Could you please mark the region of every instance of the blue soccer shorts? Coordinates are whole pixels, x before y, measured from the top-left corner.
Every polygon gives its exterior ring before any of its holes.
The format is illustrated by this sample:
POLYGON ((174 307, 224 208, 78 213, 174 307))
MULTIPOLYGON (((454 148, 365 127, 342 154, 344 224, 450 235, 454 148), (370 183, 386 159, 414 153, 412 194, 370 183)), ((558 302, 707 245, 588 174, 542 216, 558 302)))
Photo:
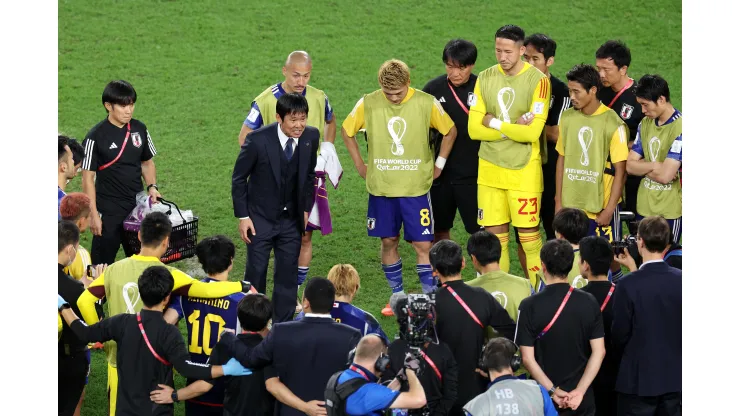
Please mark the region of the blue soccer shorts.
POLYGON ((622 225, 620 219, 620 211, 619 206, 617 206, 609 224, 605 226, 599 226, 594 219, 589 218, 589 229, 588 236, 594 236, 603 237, 610 242, 621 241, 622 236, 621 227, 622 225))
POLYGON ((404 231, 404 240, 418 242, 432 242, 434 238, 434 223, 429 193, 415 197, 389 197, 369 195, 367 219, 368 235, 372 237, 385 238, 396 237, 400 235, 400 231, 402 224, 404 231))
MULTIPOLYGON (((672 242, 676 244, 680 244, 681 240, 682 232, 682 217, 674 219, 665 219, 669 226, 671 230, 672 242)), ((634 219, 639 222, 644 218, 642 215, 636 214, 634 219)))

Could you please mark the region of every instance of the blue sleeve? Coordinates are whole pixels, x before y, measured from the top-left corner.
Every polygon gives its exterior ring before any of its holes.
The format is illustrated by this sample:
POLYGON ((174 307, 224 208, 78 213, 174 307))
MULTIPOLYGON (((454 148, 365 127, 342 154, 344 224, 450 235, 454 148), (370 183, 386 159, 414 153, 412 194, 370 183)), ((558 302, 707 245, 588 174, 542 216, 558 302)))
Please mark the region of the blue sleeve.
POLYGON ((259 108, 255 102, 253 102, 249 113, 247 117, 244 122, 246 126, 253 130, 260 128, 263 124, 263 120, 259 108))
POLYGON ((545 390, 543 386, 540 385, 539 387, 543 397, 544 405, 544 416, 557 416, 558 414, 557 410, 556 410, 551 398, 550 399, 549 393, 545 390))
POLYGON ((384 386, 377 384, 365 384, 353 394, 348 397, 345 410, 347 414, 357 416, 369 414, 373 412, 388 409, 400 394, 400 391, 394 391, 384 386))
POLYGON ((631 150, 637 152, 640 156, 644 157, 644 153, 643 148, 641 142, 641 123, 638 127, 635 139, 631 150))
POLYGON ((184 318, 184 314, 181 303, 181 296, 173 296, 175 297, 171 297, 170 302, 168 306, 168 308, 175 310, 178 314, 178 319, 182 319, 184 318))
POLYGON ((665 159, 673 159, 682 162, 682 134, 680 134, 674 141, 665 159))
POLYGON ((325 95, 325 122, 329 123, 332 119, 333 115, 333 110, 331 106, 329 101, 328 96, 325 95))
POLYGON ((302 311, 293 319, 296 321, 301 320, 304 316, 304 312, 302 311))

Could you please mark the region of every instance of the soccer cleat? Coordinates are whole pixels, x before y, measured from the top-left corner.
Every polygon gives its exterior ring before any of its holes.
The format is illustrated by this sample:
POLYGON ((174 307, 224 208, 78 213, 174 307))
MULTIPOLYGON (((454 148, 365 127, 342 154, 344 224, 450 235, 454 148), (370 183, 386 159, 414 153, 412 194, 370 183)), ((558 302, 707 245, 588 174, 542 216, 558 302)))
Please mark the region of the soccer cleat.
POLYGON ((383 316, 390 317, 394 315, 389 303, 382 309, 381 313, 383 316))

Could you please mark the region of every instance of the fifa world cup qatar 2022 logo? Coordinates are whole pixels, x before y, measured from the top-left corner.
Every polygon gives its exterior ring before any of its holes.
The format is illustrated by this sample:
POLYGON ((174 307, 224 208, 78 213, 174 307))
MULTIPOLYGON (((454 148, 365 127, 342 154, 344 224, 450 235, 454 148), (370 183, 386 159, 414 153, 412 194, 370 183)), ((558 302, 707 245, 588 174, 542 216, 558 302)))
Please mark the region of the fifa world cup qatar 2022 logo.
POLYGON ((396 156, 402 156, 404 153, 404 148, 402 142, 403 137, 405 134, 407 125, 405 120, 398 116, 394 116, 388 121, 387 126, 388 130, 393 142, 391 146, 391 153, 396 156))
POLYGON ((582 152, 580 160, 581 165, 585 166, 589 166, 590 162, 588 152, 593 140, 593 131, 589 126, 584 126, 579 130, 578 135, 578 139, 582 152))

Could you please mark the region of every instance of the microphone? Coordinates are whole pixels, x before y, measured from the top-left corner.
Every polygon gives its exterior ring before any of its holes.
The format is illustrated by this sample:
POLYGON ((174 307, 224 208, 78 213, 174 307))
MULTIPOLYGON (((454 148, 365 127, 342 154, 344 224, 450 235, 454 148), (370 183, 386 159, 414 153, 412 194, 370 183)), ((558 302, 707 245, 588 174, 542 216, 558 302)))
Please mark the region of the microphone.
POLYGON ((405 314, 402 310, 407 307, 408 303, 408 296, 403 292, 398 292, 393 294, 390 298, 389 303, 394 315, 398 318, 402 318, 405 314))

